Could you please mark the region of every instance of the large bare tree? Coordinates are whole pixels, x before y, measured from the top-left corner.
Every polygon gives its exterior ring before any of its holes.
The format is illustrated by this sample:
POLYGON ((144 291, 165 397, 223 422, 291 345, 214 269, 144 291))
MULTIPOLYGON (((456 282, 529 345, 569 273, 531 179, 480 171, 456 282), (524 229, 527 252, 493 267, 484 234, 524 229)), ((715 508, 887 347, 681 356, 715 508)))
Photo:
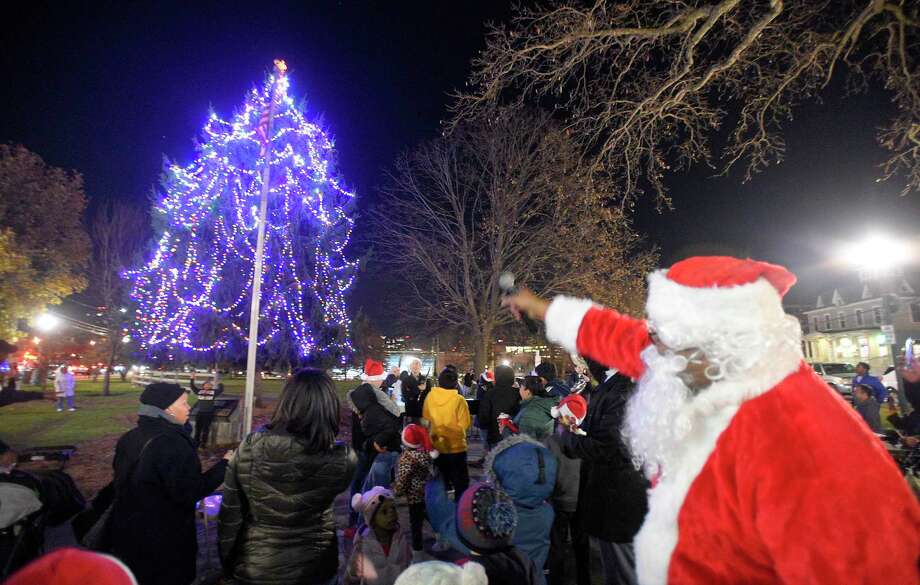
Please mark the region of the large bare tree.
POLYGON ((625 203, 649 186, 661 204, 671 204, 662 177, 701 160, 724 172, 739 162, 748 176, 781 159, 786 152, 780 124, 791 117, 797 103, 818 97, 839 70, 848 72, 849 88, 856 91, 874 84, 887 90, 896 107, 892 118, 878 132, 879 143, 890 152, 880 171, 881 178, 904 177, 904 193, 920 190, 920 24, 918 3, 905 0, 629 0, 555 3, 546 8, 519 8, 509 25, 492 27, 485 50, 475 59, 469 92, 457 95, 453 123, 475 116, 499 103, 521 104, 532 100, 558 109, 568 115, 568 127, 581 142, 587 161, 616 179, 625 203))
POLYGON ((149 230, 144 212, 139 208, 117 200, 109 200, 100 204, 92 218, 89 231, 93 247, 90 269, 90 284, 84 297, 94 304, 101 315, 102 324, 107 333, 102 346, 105 368, 103 380, 103 395, 108 396, 110 392, 110 379, 112 370, 124 348, 125 329, 130 329, 133 312, 130 308, 128 294, 130 283, 122 277, 122 271, 131 265, 145 240, 149 230))
POLYGON ((422 324, 426 336, 447 330, 463 335, 474 349, 474 360, 477 370, 486 362, 497 330, 509 322, 508 312, 500 309, 499 274, 504 270, 513 271, 521 282, 544 294, 576 292, 624 306, 632 293, 640 298, 644 273, 654 263, 654 255, 638 250, 638 239, 620 209, 605 207, 602 185, 584 180, 576 145, 547 114, 497 108, 486 116, 459 124, 450 135, 428 142, 399 159, 380 203, 372 213, 375 226, 375 252, 402 295, 402 316, 422 324))

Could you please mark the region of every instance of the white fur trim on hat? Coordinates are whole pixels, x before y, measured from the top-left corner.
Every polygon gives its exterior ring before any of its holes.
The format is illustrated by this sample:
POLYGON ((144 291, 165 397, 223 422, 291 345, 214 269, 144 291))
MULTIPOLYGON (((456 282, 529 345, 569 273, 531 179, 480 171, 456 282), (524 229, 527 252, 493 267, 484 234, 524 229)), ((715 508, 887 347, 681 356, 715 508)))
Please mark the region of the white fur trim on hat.
POLYGON ((558 344, 571 353, 577 353, 576 345, 579 327, 585 315, 596 304, 588 299, 581 299, 562 295, 554 298, 547 310, 545 318, 547 339, 558 344))
POLYGON ((551 414, 552 418, 558 418, 561 414, 560 410, 558 406, 555 406, 551 407, 551 414))
POLYGON ((668 278, 666 270, 656 270, 648 276, 649 290, 646 308, 648 320, 663 343, 675 349, 690 347, 704 341, 714 332, 756 331, 782 324, 786 317, 782 307, 781 295, 766 279, 760 278, 755 282, 729 287, 693 287, 682 285, 668 278))

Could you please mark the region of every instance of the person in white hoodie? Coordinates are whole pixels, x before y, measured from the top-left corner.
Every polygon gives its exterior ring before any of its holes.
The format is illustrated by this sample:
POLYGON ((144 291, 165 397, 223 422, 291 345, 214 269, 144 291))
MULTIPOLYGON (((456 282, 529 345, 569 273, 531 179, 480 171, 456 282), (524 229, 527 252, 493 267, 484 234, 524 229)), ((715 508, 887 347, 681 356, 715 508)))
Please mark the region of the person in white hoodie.
POLYGON ((57 411, 61 413, 64 409, 65 398, 68 411, 75 411, 74 401, 75 389, 75 377, 68 369, 66 365, 61 367, 55 378, 54 384, 55 394, 57 401, 57 411))

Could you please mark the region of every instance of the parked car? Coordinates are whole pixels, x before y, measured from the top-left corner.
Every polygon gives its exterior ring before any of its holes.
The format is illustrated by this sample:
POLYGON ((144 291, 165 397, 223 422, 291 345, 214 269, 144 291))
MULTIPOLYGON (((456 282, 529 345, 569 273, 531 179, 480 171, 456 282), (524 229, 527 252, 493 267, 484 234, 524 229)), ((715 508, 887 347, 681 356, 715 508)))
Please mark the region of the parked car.
POLYGON ((844 363, 819 363, 811 363, 815 372, 836 391, 843 396, 850 398, 852 395, 852 379, 856 376, 855 365, 844 363))

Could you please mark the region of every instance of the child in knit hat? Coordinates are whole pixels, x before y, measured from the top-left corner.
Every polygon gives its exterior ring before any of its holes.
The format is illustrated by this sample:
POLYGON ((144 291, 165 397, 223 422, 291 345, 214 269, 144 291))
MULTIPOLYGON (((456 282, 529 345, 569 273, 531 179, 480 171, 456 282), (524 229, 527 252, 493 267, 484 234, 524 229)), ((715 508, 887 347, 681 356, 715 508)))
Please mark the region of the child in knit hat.
POLYGON ((449 541, 454 548, 470 555, 470 560, 483 566, 490 582, 505 585, 537 585, 543 581, 533 561, 513 545, 512 541, 517 525, 517 511, 511 498, 502 491, 489 484, 478 482, 470 485, 455 506, 447 497, 441 479, 434 479, 427 484, 426 491, 430 519, 436 530, 449 541))
POLYGON ((357 533, 343 582, 350 585, 393 585, 399 575, 409 566, 411 558, 410 550, 404 534, 400 529, 398 515, 393 494, 390 490, 380 486, 376 486, 362 494, 355 494, 352 501, 352 507, 364 516, 366 526, 357 533))
POLYGON ((413 560, 418 561, 423 548, 423 525, 425 517, 425 482, 429 479, 432 469, 432 460, 438 456, 438 451, 433 448, 427 428, 417 424, 408 424, 402 432, 402 444, 404 449, 399 458, 393 490, 396 495, 405 496, 409 507, 410 526, 412 538, 413 560))

